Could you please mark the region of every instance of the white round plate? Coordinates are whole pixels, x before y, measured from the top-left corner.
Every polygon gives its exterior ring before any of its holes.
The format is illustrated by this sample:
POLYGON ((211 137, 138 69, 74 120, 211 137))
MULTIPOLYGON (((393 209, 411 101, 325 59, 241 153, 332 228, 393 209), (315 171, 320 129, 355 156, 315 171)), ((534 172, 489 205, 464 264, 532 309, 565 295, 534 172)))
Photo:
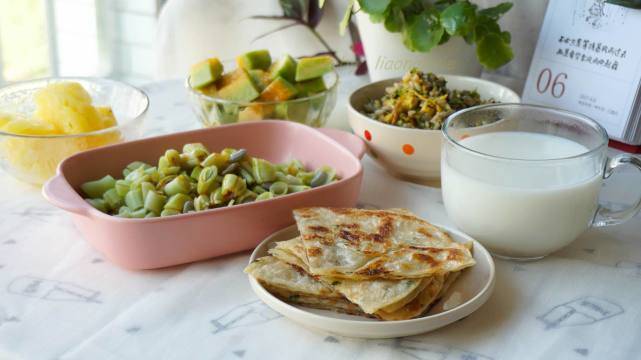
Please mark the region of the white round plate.
MULTIPOLYGON (((414 335, 427 332, 447 325, 468 316, 486 302, 493 290, 495 279, 495 265, 489 252, 479 243, 461 232, 437 225, 450 234, 454 241, 463 242, 473 241, 473 256, 476 261, 476 265, 470 268, 465 269, 440 301, 434 305, 426 315, 416 319, 397 321, 383 321, 356 316, 292 305, 284 302, 271 294, 257 281, 253 277, 249 276, 250 285, 257 296, 272 309, 286 317, 305 326, 322 330, 344 336, 362 338, 390 338, 414 335)), ((250 263, 256 259, 268 255, 268 250, 273 247, 273 243, 291 239, 299 235, 297 227, 293 225, 271 235, 258 245, 250 257, 250 263)))

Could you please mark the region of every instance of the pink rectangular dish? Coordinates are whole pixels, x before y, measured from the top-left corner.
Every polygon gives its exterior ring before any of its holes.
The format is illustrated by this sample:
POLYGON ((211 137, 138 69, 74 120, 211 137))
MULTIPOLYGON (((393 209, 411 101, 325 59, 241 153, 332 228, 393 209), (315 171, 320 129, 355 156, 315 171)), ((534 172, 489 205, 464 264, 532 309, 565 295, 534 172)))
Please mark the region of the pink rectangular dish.
POLYGON ((262 121, 216 127, 139 140, 91 150, 69 157, 60 164, 56 175, 43 186, 43 193, 46 199, 54 205, 70 212, 74 222, 86 239, 109 260, 122 267, 130 269, 153 269, 191 262, 253 248, 268 235, 293 223, 292 210, 299 207, 318 206, 353 207, 356 203, 362 181, 363 171, 359 160, 365 151, 365 146, 359 138, 349 133, 333 129, 316 129, 288 121, 262 121), (181 149, 184 143, 201 142, 213 151, 219 151, 226 147, 245 148, 249 154, 275 162, 285 162, 295 157, 312 169, 326 164, 334 168, 341 179, 336 182, 302 192, 287 195, 269 200, 162 218, 140 219, 119 218, 102 213, 86 203, 77 191, 81 183, 110 174, 116 178, 127 164, 135 160, 153 163, 169 148, 181 149))

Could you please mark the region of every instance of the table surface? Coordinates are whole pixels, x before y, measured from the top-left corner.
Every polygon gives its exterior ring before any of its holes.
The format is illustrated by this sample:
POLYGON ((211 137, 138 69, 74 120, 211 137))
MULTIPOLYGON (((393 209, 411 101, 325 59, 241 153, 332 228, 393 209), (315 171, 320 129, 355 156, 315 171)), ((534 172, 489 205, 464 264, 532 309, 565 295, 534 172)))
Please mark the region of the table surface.
MULTIPOLYGON (((0 172, 0 359, 257 359, 343 359, 510 359, 514 358, 579 359, 637 359, 641 350, 641 217, 616 227, 590 230, 565 249, 541 261, 525 263, 496 260, 497 270, 496 289, 488 302, 472 315, 437 331, 407 338, 380 340, 351 339, 305 328, 284 318, 260 302, 252 292, 243 270, 250 254, 246 252, 188 265, 153 271, 127 271, 112 265, 84 241, 66 214, 50 205, 41 197, 39 189, 19 182, 0 172)), ((392 177, 367 157, 363 160, 365 175, 359 204, 381 208, 405 207, 433 222, 451 226, 443 207, 440 190, 399 180, 392 177)), ((198 127, 179 80, 145 85, 152 103, 145 127, 147 136, 198 127)), ((641 190, 639 176, 630 169, 621 171, 605 183, 602 198, 615 206, 633 201, 641 190)), ((343 74, 343 85, 330 126, 346 128, 345 104, 346 93, 368 80, 343 74)))

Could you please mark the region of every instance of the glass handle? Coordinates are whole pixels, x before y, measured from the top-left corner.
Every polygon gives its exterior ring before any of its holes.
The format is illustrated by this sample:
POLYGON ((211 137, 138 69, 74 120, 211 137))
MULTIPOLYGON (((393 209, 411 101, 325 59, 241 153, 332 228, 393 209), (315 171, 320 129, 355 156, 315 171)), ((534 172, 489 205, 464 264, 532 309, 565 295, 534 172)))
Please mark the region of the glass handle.
MULTIPOLYGON (((635 216, 641 209, 641 196, 636 203, 625 209, 621 210, 614 210, 609 208, 604 205, 600 204, 596 212, 592 225, 594 227, 602 227, 620 224, 635 216)), ((641 171, 641 160, 634 156, 627 154, 620 154, 608 160, 605 167, 603 178, 606 179, 612 175, 619 166, 632 165, 641 171)))

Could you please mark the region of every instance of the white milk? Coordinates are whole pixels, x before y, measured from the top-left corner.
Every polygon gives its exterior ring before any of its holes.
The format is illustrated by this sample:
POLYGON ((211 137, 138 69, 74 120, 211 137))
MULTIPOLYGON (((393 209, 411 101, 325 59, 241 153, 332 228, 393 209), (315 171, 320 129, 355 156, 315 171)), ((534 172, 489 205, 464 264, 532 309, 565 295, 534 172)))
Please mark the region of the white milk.
MULTIPOLYGON (((475 155, 468 152, 450 148, 442 162, 442 182, 444 202, 448 215, 458 227, 485 245, 496 254, 514 257, 537 257, 546 255, 568 244, 587 229, 596 211, 598 195, 602 181, 600 170, 602 165, 596 157, 582 157, 577 159, 550 161, 519 161, 503 160, 475 155)), ((526 159, 533 160, 556 159, 583 154, 589 150, 582 145, 564 138, 550 135, 522 132, 498 132, 473 136, 460 141, 465 147, 490 155, 512 159, 526 159)))

